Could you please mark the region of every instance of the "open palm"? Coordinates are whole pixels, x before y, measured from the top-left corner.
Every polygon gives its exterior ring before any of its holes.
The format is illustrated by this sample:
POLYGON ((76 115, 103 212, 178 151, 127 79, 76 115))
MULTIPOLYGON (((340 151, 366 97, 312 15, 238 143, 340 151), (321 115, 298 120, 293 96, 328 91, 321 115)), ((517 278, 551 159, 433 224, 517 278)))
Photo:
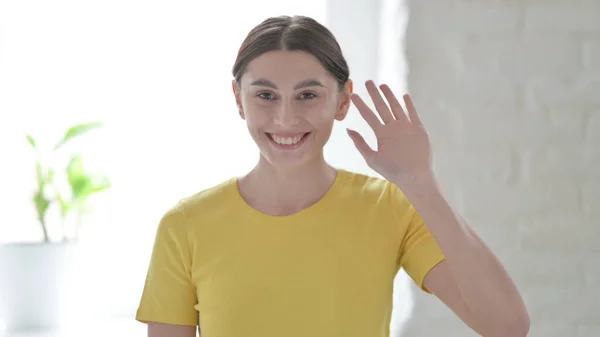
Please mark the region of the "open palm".
POLYGON ((420 119, 409 95, 404 95, 403 97, 408 113, 406 114, 400 103, 391 90, 387 85, 381 85, 380 88, 386 98, 387 104, 373 81, 366 81, 366 87, 375 107, 379 117, 368 107, 359 95, 353 93, 352 101, 362 116, 373 130, 377 139, 377 151, 373 150, 359 133, 353 130, 348 130, 349 135, 369 166, 388 180, 407 182, 411 180, 432 175, 430 142, 428 135, 420 119))

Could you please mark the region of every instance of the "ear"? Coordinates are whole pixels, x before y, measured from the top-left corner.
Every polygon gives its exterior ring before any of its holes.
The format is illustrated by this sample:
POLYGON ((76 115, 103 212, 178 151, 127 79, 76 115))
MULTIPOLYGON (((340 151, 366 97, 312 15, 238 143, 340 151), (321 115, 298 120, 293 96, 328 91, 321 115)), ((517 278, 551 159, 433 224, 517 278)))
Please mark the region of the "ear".
POLYGON ((243 108, 241 102, 240 91, 238 86, 235 80, 232 80, 232 89, 235 99, 236 105, 238 109, 240 116, 243 119, 245 119, 245 115, 243 111, 243 108))
POLYGON ((340 92, 340 98, 337 112, 335 118, 336 120, 341 121, 345 118, 349 109, 351 102, 350 98, 353 91, 353 83, 349 78, 344 86, 343 92, 340 92))

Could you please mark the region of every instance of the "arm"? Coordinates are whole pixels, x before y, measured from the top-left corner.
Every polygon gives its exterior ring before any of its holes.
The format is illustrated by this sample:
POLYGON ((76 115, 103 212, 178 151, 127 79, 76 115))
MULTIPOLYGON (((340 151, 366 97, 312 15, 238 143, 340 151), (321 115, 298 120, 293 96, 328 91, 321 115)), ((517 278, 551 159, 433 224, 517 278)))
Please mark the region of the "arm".
POLYGON ((199 313, 195 308, 198 302, 194 283, 191 278, 192 254, 189 247, 182 204, 178 203, 163 216, 158 226, 149 266, 139 306, 136 315, 136 320, 148 324, 148 336, 156 337, 169 336, 182 337, 195 336, 194 330, 199 324, 199 313))
POLYGON ((148 337, 196 337, 196 326, 189 326, 168 324, 153 322, 148 322, 148 337))
POLYGON ((373 81, 367 81, 366 86, 381 120, 375 114, 357 94, 351 95, 352 101, 377 136, 377 151, 373 150, 356 131, 348 130, 349 135, 369 166, 402 190, 435 240, 445 258, 422 279, 423 286, 435 294, 463 319, 468 324, 485 337, 522 337, 527 335, 529 328, 529 317, 520 295, 499 261, 458 215, 442 195, 435 179, 432 164, 432 153, 428 135, 409 95, 403 95, 407 113, 388 86, 382 84, 380 88, 387 100, 387 104, 373 81))
POLYGON ((403 192, 415 208, 440 247, 446 258, 428 273, 424 281, 424 286, 439 298, 469 326, 481 335, 488 337, 518 337, 527 336, 529 329, 529 317, 522 299, 516 287, 496 257, 458 214, 446 200, 435 181, 429 180, 403 185, 403 192))

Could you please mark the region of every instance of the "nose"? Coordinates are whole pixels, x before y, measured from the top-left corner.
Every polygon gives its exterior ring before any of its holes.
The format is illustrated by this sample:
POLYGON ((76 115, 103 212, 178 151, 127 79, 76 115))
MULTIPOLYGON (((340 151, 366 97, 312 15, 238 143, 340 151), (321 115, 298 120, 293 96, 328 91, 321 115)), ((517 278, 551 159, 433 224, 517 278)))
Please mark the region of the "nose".
POLYGON ((288 103, 284 103, 280 105, 275 113, 274 119, 274 123, 284 128, 297 125, 299 121, 298 115, 292 105, 288 103))

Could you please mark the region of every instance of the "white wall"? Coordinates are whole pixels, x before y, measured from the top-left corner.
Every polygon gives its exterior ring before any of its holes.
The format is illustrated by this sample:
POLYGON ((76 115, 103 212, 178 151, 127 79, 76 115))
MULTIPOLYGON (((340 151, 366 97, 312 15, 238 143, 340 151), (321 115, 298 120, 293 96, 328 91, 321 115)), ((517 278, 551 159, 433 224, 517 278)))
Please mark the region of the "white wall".
MULTIPOLYGON (((462 210, 475 228, 499 255, 523 293, 532 318, 531 337, 600 337, 600 160, 600 0, 513 1, 493 2, 458 0, 411 1, 407 34, 407 56, 410 69, 409 86, 431 135, 438 174, 448 195, 462 210)), ((416 297, 416 308, 405 335, 413 337, 465 337, 474 335, 434 298, 419 292, 416 297)))

